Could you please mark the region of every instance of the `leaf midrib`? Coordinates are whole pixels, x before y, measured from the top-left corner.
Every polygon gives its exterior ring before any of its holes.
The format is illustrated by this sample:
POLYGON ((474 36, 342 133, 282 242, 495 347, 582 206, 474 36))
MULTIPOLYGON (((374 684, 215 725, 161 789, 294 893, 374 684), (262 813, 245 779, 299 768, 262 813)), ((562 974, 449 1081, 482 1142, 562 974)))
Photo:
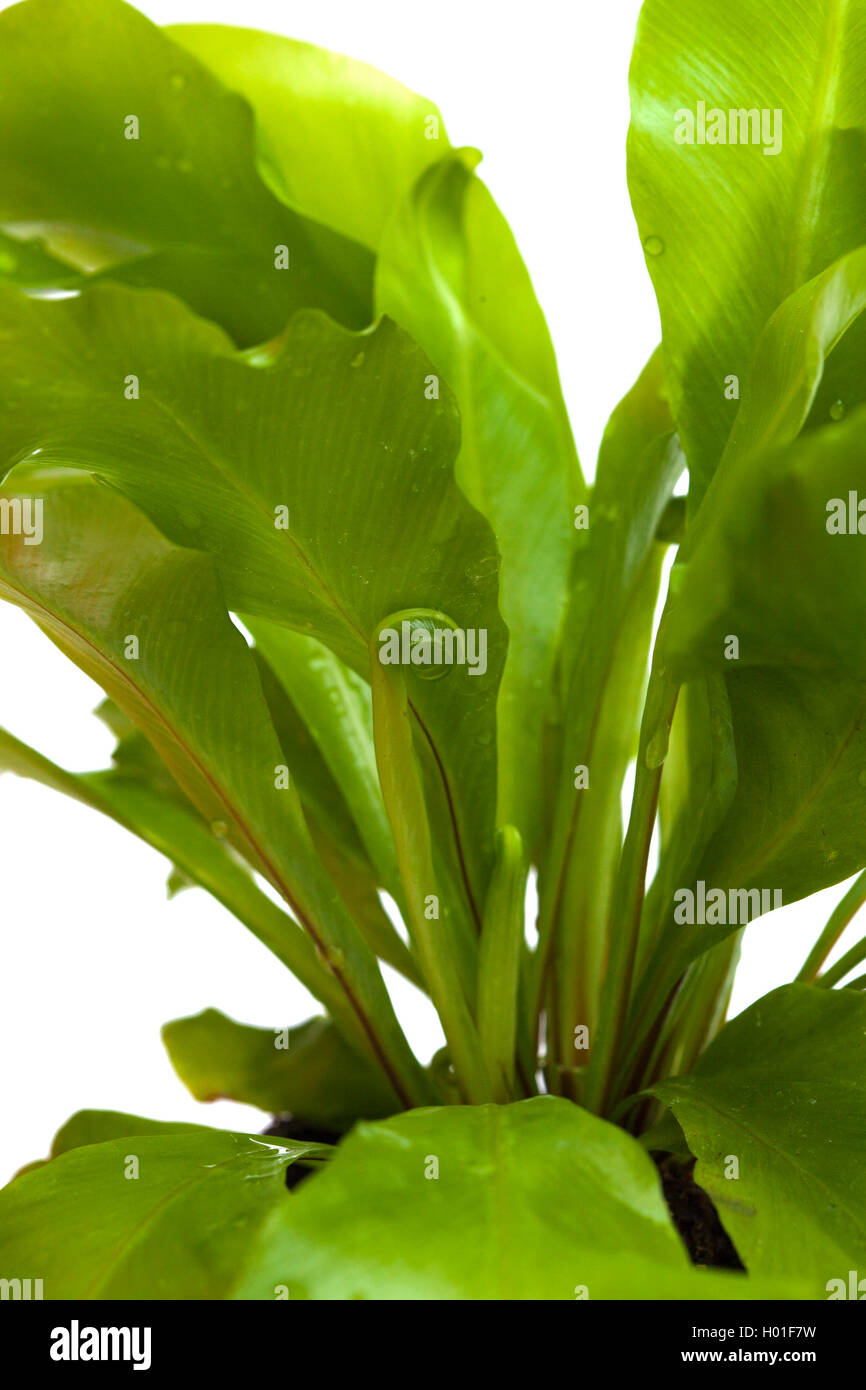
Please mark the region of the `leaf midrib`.
POLYGON ((294 895, 279 870, 248 827, 245 819, 234 807, 212 775, 176 731, 161 710, 141 688, 131 681, 126 671, 117 666, 111 655, 105 652, 84 633, 80 633, 61 616, 54 613, 27 591, 17 588, 7 575, 5 583, 12 592, 21 595, 27 603, 43 614, 47 626, 59 628, 76 642, 82 643, 130 689, 153 715, 157 723, 212 790, 264 868, 266 873, 292 910, 320 953, 324 956, 338 984, 342 988, 364 1034, 398 1096, 405 1100, 404 1090, 392 1067, 386 1050, 380 1043, 377 1031, 339 963, 334 961, 328 946, 315 925, 297 903, 294 895))
MULTIPOLYGON (((409 698, 409 706, 430 747, 441 778, 451 821, 455 844, 469 902, 476 921, 481 922, 472 889, 461 836, 457 821, 450 781, 437 745, 423 720, 415 703, 409 698)), ((332 606, 350 630, 368 650, 368 640, 361 629, 344 609, 330 587, 303 550, 293 533, 283 532, 300 559, 332 606)), ((238 474, 224 468, 182 418, 178 418, 157 393, 152 398, 157 405, 223 479, 227 480, 229 488, 238 487, 238 474)), ((265 503, 252 488, 245 487, 238 489, 251 500, 254 507, 270 520, 270 514, 265 503)), ((250 367, 249 370, 265 370, 250 367)))

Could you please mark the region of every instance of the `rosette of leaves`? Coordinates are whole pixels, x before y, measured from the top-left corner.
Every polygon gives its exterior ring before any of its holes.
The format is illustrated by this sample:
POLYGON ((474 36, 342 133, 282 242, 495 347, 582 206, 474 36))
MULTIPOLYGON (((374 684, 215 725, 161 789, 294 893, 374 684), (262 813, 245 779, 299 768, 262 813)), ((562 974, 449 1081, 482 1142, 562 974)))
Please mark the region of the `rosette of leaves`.
POLYGON ((579 470, 545 322, 509 228, 477 173, 477 152, 452 148, 437 107, 366 66, 282 37, 205 25, 160 29, 117 0, 26 0, 0 16, 0 591, 106 691, 100 712, 118 739, 111 768, 74 774, 3 732, 0 765, 109 815, 171 861, 173 882, 210 892, 312 992, 322 1011, 283 1037, 209 1011, 167 1024, 164 1039, 178 1076, 202 1102, 227 1096, 291 1118, 291 1139, 82 1111, 0 1196, 3 1277, 40 1270, 46 1298, 819 1298, 866 1259, 864 1136, 864 940, 825 966, 866 891, 856 878, 797 977, 725 1023, 743 920, 726 904, 789 902, 860 873, 866 864, 864 463, 866 11, 829 0, 646 0, 631 69, 630 194, 662 315, 663 343, 610 419, 590 489, 579 470), (693 1168, 740 1270, 695 1268, 667 1207, 654 1161, 693 1168), (393 1008, 380 966, 397 969, 434 1003, 447 1043, 430 1065, 412 1053, 393 1008), (483 635, 484 662, 382 661, 382 634, 405 629, 411 654, 441 632, 483 635), (714 910, 687 923, 676 906, 708 886, 714 910), (528 876, 538 879, 538 932, 524 932, 528 876), (620 790, 634 763, 634 794, 624 826, 620 790), (659 864, 648 876, 650 838, 659 827, 659 864))

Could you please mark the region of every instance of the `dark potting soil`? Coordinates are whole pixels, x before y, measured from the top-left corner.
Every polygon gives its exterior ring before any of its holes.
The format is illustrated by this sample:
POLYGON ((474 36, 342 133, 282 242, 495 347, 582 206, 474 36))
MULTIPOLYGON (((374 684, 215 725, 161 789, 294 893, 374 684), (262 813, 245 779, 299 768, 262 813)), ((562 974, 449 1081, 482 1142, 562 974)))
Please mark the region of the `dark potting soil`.
MULTIPOLYGON (((289 1115, 275 1117, 270 1125, 262 1131, 263 1135, 291 1139, 301 1142, 319 1143, 335 1145, 342 1136, 333 1131, 312 1126, 289 1115)), ((312 1167, 296 1162, 286 1168, 286 1185, 290 1190, 296 1187, 315 1171, 312 1167)))
POLYGON ((711 1199, 693 1180, 694 1159, 684 1164, 660 1155, 656 1160, 666 1201, 673 1220, 693 1263, 710 1267, 740 1270, 745 1268, 722 1225, 711 1199))

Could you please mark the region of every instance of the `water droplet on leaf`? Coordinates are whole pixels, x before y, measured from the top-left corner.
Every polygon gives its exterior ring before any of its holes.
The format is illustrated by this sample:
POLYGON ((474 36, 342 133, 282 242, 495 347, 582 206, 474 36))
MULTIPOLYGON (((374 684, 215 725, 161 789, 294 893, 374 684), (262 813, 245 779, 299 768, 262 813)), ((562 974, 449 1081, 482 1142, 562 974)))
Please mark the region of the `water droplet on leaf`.
MULTIPOLYGON (((409 644, 410 662, 404 663, 401 659, 401 664, 406 672, 422 680, 430 681, 440 679, 450 672, 452 663, 446 660, 448 650, 441 635, 443 630, 460 631, 458 624, 446 614, 438 610, 418 608, 399 612, 389 617, 388 626, 393 627, 399 636, 402 655, 403 633, 403 623, 409 623, 409 644), (427 645, 429 662, 411 661, 414 634, 417 630, 430 634, 430 641, 427 645), (440 635, 437 643, 435 637, 437 631, 440 635), (435 660, 439 652, 439 661, 435 660)), ((414 638, 414 646, 417 651, 423 646, 414 638)), ((455 652, 459 656, 459 644, 455 643, 455 652)))
POLYGON ((655 257, 662 255, 666 249, 664 241, 658 235, 650 235, 644 240, 643 245, 644 251, 648 256, 655 257))
POLYGON ((829 408, 829 414, 831 419, 835 421, 839 421, 843 419, 846 412, 846 408, 844 403, 841 399, 837 399, 829 408))
POLYGON ((669 737, 667 727, 663 726, 654 733, 647 744, 645 752, 645 766, 651 770, 658 768, 665 760, 667 754, 669 737))

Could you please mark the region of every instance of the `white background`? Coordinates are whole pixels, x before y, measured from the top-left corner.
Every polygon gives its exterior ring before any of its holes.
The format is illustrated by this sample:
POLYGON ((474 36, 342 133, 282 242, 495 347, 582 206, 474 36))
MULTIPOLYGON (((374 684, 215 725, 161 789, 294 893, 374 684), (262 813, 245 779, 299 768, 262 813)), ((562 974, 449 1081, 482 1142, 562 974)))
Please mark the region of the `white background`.
MULTIPOLYGON (((439 104, 452 141, 484 150, 483 175, 514 228, 551 327, 581 458, 589 475, 606 418, 659 339, 657 314, 626 191, 627 70, 639 0, 537 0, 531 5, 505 0, 315 0, 313 4, 254 0, 147 0, 138 6, 156 22, 211 21, 268 29, 327 46, 378 66, 439 104)), ((166 902, 167 862, 108 821, 37 785, 8 776, 0 779, 0 931, 0 1058, 0 1183, 25 1161, 45 1155, 55 1129, 78 1107, 114 1108, 166 1119, 185 1119, 255 1131, 263 1126, 260 1111, 222 1101, 206 1109, 190 1099, 171 1070, 158 1036, 162 1022, 212 1005, 245 1022, 271 1027, 299 1021, 315 1010, 309 996, 227 913, 198 889, 166 902)), ((61 656, 17 610, 0 603, 0 724, 68 768, 82 770, 109 763, 112 739, 90 713, 101 697, 98 688, 61 656)), ((793 976, 842 889, 837 888, 757 922, 747 930, 734 1011, 793 976)), ((402 985, 396 1003, 411 1039, 425 1059, 439 1043, 438 1024, 419 993, 402 985)))

